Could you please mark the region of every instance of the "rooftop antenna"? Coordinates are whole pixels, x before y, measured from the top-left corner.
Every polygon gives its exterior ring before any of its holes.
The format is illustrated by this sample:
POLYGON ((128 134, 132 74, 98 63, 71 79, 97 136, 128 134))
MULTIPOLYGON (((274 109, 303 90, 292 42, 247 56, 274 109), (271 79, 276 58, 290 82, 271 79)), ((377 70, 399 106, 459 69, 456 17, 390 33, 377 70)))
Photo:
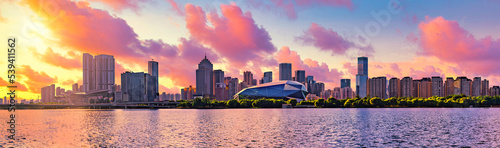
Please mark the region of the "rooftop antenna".
POLYGON ((207 59, 206 55, 206 51, 205 54, 205 59, 207 59))

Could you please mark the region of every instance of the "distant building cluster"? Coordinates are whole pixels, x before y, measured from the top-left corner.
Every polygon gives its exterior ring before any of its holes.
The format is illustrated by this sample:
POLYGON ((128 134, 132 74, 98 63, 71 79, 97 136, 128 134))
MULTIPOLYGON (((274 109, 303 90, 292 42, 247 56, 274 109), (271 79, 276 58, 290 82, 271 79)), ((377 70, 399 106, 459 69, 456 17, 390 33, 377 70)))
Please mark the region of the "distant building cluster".
POLYGON ((451 77, 447 77, 445 81, 439 76, 427 77, 417 80, 410 77, 405 77, 401 79, 397 78, 392 78, 387 81, 387 77, 378 77, 368 78, 368 57, 358 57, 358 73, 356 77, 356 94, 360 97, 366 97, 366 96, 383 98, 398 97, 417 97, 426 98, 434 96, 442 97, 452 95, 459 95, 463 94, 467 96, 473 96, 500 95, 498 86, 489 87, 489 81, 480 77, 476 77, 471 80, 464 76, 455 78, 451 77))
MULTIPOLYGON (((475 76, 472 80, 462 76, 455 79, 451 76, 444 79, 440 76, 426 77, 417 80, 410 77, 396 78, 376 77, 368 78, 368 57, 358 57, 358 67, 355 84, 355 88, 351 88, 351 79, 340 79, 340 86, 332 89, 326 89, 324 83, 315 81, 313 75, 306 75, 306 70, 298 70, 292 71, 292 63, 279 63, 279 82, 273 82, 273 71, 266 71, 260 80, 255 79, 252 71, 244 71, 242 82, 237 78, 225 76, 222 70, 213 70, 213 64, 205 57, 198 65, 196 72, 196 82, 195 87, 189 86, 181 89, 180 93, 171 94, 164 92, 160 94, 159 89, 159 71, 158 62, 152 60, 148 62, 148 73, 128 71, 121 73, 121 85, 115 85, 115 58, 111 55, 99 55, 93 56, 84 52, 82 69, 83 75, 83 84, 79 85, 76 83, 72 85, 72 90, 66 90, 53 84, 41 88, 41 98, 34 100, 21 100, 21 103, 89 103, 105 100, 116 103, 191 100, 197 97, 210 98, 220 100, 228 100, 236 98, 240 95, 252 98, 252 94, 264 96, 272 96, 310 100, 321 98, 328 98, 343 99, 357 97, 377 97, 381 98, 400 97, 423 97, 458 95, 462 94, 470 96, 500 95, 500 86, 489 87, 489 81, 475 76), (252 92, 257 90, 260 92, 252 92)), ((0 103, 7 103, 8 99, 0 99, 0 103)))
MULTIPOLYGON (((189 86, 181 89, 181 100, 191 100, 197 97, 212 98, 219 100, 229 100, 235 98, 235 95, 245 89, 248 88, 262 84, 273 82, 273 72, 271 71, 264 72, 263 76, 260 80, 254 79, 254 74, 250 71, 243 71, 243 81, 239 82, 238 78, 226 77, 223 70, 213 70, 213 64, 206 57, 198 64, 198 68, 196 71, 196 87, 189 86)), ((321 96, 325 89, 325 84, 321 82, 316 82, 313 75, 306 76, 306 72, 303 70, 295 70, 295 77, 292 77, 292 63, 279 63, 279 81, 295 81, 305 86, 307 92, 302 94, 307 94, 315 96, 321 96)), ((352 94, 348 95, 352 97, 352 94)))

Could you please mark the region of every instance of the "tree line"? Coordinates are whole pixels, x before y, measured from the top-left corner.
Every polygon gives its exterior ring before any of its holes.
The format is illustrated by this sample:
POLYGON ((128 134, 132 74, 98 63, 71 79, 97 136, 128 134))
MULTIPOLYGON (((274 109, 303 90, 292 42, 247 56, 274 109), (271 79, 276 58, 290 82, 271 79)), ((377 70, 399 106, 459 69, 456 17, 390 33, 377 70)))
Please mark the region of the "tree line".
POLYGON ((265 98, 253 100, 245 99, 236 100, 236 99, 225 101, 210 100, 209 98, 198 98, 189 101, 185 100, 180 100, 177 102, 181 102, 177 107, 186 108, 281 108, 283 104, 289 104, 294 107, 302 107, 306 106, 310 107, 313 106, 319 108, 386 108, 409 107, 471 107, 469 106, 478 107, 488 107, 500 105, 500 96, 479 96, 473 97, 462 95, 451 95, 444 97, 439 97, 435 96, 427 98, 407 97, 392 97, 387 99, 383 99, 376 97, 366 97, 362 98, 358 97, 339 100, 333 98, 313 100, 307 100, 299 102, 295 99, 290 99, 286 101, 281 99, 265 98))

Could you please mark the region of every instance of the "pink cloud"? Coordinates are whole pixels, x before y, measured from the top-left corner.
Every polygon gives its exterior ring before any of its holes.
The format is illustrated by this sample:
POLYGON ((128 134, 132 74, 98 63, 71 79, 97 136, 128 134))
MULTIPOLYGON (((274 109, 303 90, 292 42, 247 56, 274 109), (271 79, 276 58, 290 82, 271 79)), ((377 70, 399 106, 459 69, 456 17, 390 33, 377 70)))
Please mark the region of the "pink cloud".
POLYGON ((150 0, 89 0, 92 1, 101 2, 111 7, 116 11, 122 11, 123 9, 127 9, 127 8, 131 9, 136 12, 140 9, 141 4, 144 3, 150 2, 150 0))
POLYGON ((498 64, 498 57, 500 57, 500 39, 495 39, 490 36, 478 39, 473 35, 459 25, 458 22, 447 20, 442 17, 430 18, 426 15, 426 21, 420 23, 419 26, 420 31, 419 42, 418 42, 421 48, 420 54, 436 57, 443 61, 457 64, 459 69, 471 74, 478 74, 484 76, 493 75, 500 76, 500 64, 498 64))
POLYGON ((300 55, 298 55, 296 51, 291 51, 288 46, 284 46, 276 53, 275 57, 279 63, 292 63, 292 71, 299 70, 305 70, 307 75, 313 75, 316 81, 324 82, 326 89, 332 89, 336 87, 340 86, 340 80, 344 74, 344 73, 335 68, 330 69, 326 63, 320 63, 317 61, 307 58, 301 61, 300 55))
POLYGON ((261 1, 251 0, 247 1, 249 2, 250 6, 257 8, 263 8, 267 11, 270 11, 278 13, 284 13, 287 18, 291 20, 296 20, 297 18, 297 10, 307 8, 323 6, 334 7, 343 7, 347 8, 352 11, 354 9, 354 5, 352 4, 351 0, 295 0, 272 0, 270 4, 266 4, 261 1))
POLYGON ((172 7, 178 15, 183 16, 184 16, 184 12, 178 7, 177 3, 173 0, 167 0, 167 1, 172 7))
POLYGON ((271 43, 271 38, 265 29, 256 25, 250 12, 243 13, 240 7, 236 6, 234 3, 230 5, 221 5, 221 16, 214 12, 207 14, 203 11, 201 7, 190 4, 186 4, 186 26, 193 38, 217 50, 220 55, 227 58, 233 62, 234 66, 240 67, 244 67, 248 61, 253 61, 258 62, 262 58, 275 52, 277 48, 271 43), (207 23, 211 23, 210 27, 207 23))
POLYGON ((304 34, 295 38, 295 40, 300 42, 305 45, 312 45, 322 50, 328 51, 332 51, 335 54, 345 54, 346 51, 355 45, 352 42, 348 41, 341 36, 336 32, 331 29, 332 28, 327 29, 315 23, 312 23, 310 27, 311 28, 309 28, 303 32, 304 34))
POLYGON ((302 33, 303 34, 295 38, 295 42, 296 41, 300 42, 305 45, 311 45, 325 51, 332 51, 332 55, 338 54, 341 55, 345 54, 349 50, 354 49, 358 49, 364 52, 368 55, 371 55, 374 51, 371 45, 366 47, 362 47, 353 43, 341 36, 330 28, 327 29, 313 22, 310 27, 302 33))

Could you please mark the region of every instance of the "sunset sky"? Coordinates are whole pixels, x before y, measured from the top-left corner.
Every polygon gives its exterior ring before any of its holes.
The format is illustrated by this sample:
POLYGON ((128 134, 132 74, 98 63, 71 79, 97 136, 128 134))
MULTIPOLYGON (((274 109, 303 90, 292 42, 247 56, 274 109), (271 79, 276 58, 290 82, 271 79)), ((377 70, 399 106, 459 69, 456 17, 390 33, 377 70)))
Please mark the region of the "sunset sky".
MULTIPOLYGON (((153 59, 159 62, 160 92, 179 93, 181 88, 191 85, 195 86, 195 72, 197 65, 203 58, 205 53, 216 69, 225 70, 225 76, 237 77, 242 81, 243 71, 251 71, 256 79, 260 79, 265 71, 273 71, 273 79, 278 80, 278 62, 292 62, 292 71, 305 70, 307 75, 313 75, 316 80, 326 84, 326 89, 332 89, 339 86, 341 78, 350 78, 354 87, 357 56, 369 56, 369 77, 385 76, 389 78, 410 76, 416 79, 433 76, 451 77, 464 76, 471 78, 477 76, 490 80, 490 86, 500 85, 500 1, 486 0, 482 1, 440 0, 419 1, 411 0, 392 1, 388 0, 369 1, 347 0, 277 0, 265 1, 251 0, 191 1, 169 0, 81 0, 77 1, 61 0, 2 0, 0 4, 0 33, 5 48, 8 36, 18 37, 17 64, 18 92, 20 99, 37 99, 40 93, 40 88, 52 84, 69 90, 74 83, 82 84, 82 53, 114 55, 116 62, 116 84, 120 83, 120 74, 127 70, 138 72, 147 71, 147 61, 153 59)), ((7 60, 0 60, 0 70, 7 72, 7 60)), ((5 73, 0 80, 1 87, 7 85, 5 73)), ((7 50, 2 50, 0 57, 7 57, 7 50)), ((0 87, 1 94, 6 94, 7 88, 0 87)))

